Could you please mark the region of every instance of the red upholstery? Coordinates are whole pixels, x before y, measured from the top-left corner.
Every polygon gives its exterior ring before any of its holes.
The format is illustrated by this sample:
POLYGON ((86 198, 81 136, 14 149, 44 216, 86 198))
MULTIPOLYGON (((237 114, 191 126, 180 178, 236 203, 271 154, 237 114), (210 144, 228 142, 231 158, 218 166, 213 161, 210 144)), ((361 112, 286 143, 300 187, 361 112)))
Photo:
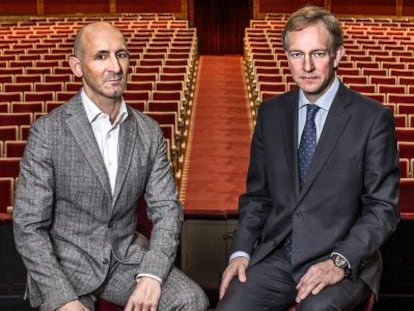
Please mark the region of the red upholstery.
POLYGON ((100 299, 97 304, 96 307, 96 311, 123 311, 124 309, 124 307, 117 305, 114 304, 102 299, 100 299))
POLYGON ((6 214, 7 212, 7 207, 12 206, 13 197, 14 185, 14 178, 10 177, 0 177, 0 213, 2 214, 6 214))
POLYGON ((401 178, 400 181, 400 201, 399 205, 401 214, 411 214, 414 212, 413 208, 412 199, 412 195, 414 191, 414 179, 412 178, 401 178))

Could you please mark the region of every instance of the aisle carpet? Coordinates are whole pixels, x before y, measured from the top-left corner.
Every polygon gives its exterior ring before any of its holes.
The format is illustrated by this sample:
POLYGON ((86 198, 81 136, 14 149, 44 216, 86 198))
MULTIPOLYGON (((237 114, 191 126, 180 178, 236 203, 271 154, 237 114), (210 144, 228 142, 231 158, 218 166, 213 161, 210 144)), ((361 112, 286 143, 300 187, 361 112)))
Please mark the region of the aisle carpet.
POLYGON ((200 56, 198 75, 190 124, 189 137, 187 146, 180 192, 180 198, 184 205, 186 215, 227 217, 237 215, 238 196, 245 190, 245 181, 248 162, 252 127, 247 93, 241 56, 200 56))

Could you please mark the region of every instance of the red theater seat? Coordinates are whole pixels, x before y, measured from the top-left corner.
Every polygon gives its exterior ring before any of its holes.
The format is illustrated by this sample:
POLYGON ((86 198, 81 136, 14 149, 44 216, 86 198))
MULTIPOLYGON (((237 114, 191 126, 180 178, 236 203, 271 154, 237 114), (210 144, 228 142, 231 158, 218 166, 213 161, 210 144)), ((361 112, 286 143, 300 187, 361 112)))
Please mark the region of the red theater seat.
POLYGON ((4 141, 5 140, 17 140, 18 136, 18 126, 16 125, 0 125, 0 140, 4 141))
POLYGON ((408 142, 414 142, 414 128, 406 127, 396 127, 396 136, 398 141, 401 142, 403 141, 408 142))
POLYGON ((0 123, 2 126, 9 125, 30 125, 32 122, 32 113, 0 113, 0 123))
POLYGON ((414 178, 401 178, 400 181, 400 210, 401 214, 407 213, 408 214, 413 214, 414 212, 414 206, 412 198, 413 197, 414 189, 414 178))
POLYGON ((20 158, 0 158, 0 177, 4 177, 9 178, 11 177, 14 178, 18 177, 20 169, 20 158))
POLYGON ((410 166, 410 162, 408 158, 400 158, 399 160, 400 174, 400 178, 407 178, 411 177, 410 166))
POLYGON ((397 109, 396 109, 398 114, 414 114, 414 100, 413 98, 411 103, 397 103, 397 109))
POLYGON ((34 102, 12 102, 11 105, 11 112, 14 113, 26 113, 33 112, 31 113, 38 112, 43 112, 44 110, 44 105, 42 101, 36 101, 34 102))
POLYGON ((22 157, 25 149, 26 143, 26 141, 22 140, 13 140, 11 141, 4 141, 4 156, 7 157, 22 157))
POLYGON ((14 178, 10 177, 0 177, 0 214, 5 213, 7 213, 7 207, 12 206, 13 199, 14 183, 14 178))
POLYGON ((402 142, 398 142, 398 146, 401 159, 402 158, 414 158, 414 142, 412 141, 400 141, 402 142))
POLYGON ((407 119, 407 115, 403 114, 395 114, 394 117, 395 126, 398 127, 406 127, 408 123, 407 119))
POLYGON ((8 113, 10 110, 10 106, 9 102, 0 102, 0 112, 3 113, 8 113))

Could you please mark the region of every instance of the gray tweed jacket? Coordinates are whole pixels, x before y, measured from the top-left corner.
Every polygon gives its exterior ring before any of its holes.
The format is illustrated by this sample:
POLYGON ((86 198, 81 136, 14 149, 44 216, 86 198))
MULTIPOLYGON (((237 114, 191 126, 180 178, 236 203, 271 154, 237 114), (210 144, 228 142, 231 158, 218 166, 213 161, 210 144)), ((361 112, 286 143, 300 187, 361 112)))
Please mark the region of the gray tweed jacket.
POLYGON ((140 263, 138 273, 150 273, 165 280, 175 259, 183 215, 182 207, 178 200, 170 163, 167 159, 165 142, 157 123, 140 112, 128 108, 128 117, 121 125, 119 137, 119 161, 115 188, 113 196, 104 163, 78 93, 70 100, 33 124, 22 161, 13 214, 15 242, 28 271, 27 293, 33 306, 41 306, 51 310, 81 295, 93 292, 103 283, 110 267, 111 258, 123 263, 140 263), (148 208, 148 215, 154 224, 149 246, 144 246, 141 235, 136 232, 137 201, 144 193, 148 208))

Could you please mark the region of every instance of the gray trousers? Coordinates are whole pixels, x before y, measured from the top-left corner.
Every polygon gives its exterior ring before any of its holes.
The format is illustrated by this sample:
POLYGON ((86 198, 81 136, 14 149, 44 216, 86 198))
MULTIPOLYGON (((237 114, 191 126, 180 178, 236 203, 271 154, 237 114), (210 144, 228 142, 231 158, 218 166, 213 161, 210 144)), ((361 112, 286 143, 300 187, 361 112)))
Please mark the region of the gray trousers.
MULTIPOLYGON (((205 311, 208 307, 208 298, 200 287, 193 281, 189 278, 181 271, 175 267, 173 267, 167 279, 161 288, 161 295, 158 307, 159 311, 179 310, 188 311, 205 311)), ((101 298, 121 306, 125 306, 129 298, 136 286, 134 275, 138 269, 136 265, 127 265, 115 263, 104 285, 93 294, 80 297, 81 302, 92 311, 94 311, 97 297, 101 298)))

